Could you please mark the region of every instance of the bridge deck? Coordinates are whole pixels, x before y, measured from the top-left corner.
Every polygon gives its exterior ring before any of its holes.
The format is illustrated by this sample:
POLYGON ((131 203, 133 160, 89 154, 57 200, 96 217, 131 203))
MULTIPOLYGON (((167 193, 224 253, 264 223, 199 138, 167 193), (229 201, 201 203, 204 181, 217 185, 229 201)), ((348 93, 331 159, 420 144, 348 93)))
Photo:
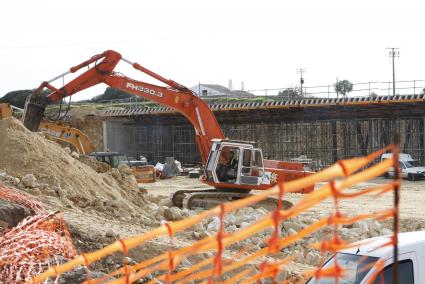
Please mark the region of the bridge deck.
MULTIPOLYGON (((210 107, 216 115, 220 122, 248 121, 254 122, 259 121, 300 120, 306 121, 311 120, 345 119, 358 118, 418 117, 425 116, 425 94, 418 95, 405 95, 370 97, 338 98, 317 98, 287 101, 240 102, 218 103, 211 103, 210 107)), ((103 111, 102 116, 111 117, 122 117, 155 121, 160 119, 162 123, 182 123, 182 116, 170 108, 161 106, 148 107, 144 106, 139 107, 137 106, 130 109, 112 109, 103 111), (155 116, 153 120, 148 117, 155 116)))

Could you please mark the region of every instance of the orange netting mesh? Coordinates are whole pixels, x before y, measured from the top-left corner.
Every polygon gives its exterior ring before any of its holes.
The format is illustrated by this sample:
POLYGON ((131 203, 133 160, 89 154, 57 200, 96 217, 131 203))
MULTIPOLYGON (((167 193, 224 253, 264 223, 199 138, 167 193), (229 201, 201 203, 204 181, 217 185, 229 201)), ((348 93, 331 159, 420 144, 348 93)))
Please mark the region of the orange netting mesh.
POLYGON ((53 265, 57 265, 56 257, 63 257, 69 259, 75 257, 76 253, 67 230, 59 212, 49 213, 44 210, 41 204, 24 195, 5 187, 0 184, 0 198, 27 208, 33 211, 35 215, 24 218, 19 224, 8 231, 0 238, 0 283, 24 283, 30 280, 32 276, 35 276, 53 265))
MULTIPOLYGON (((339 210, 339 202, 344 199, 353 199, 359 196, 369 194, 379 197, 384 194, 399 189, 400 179, 391 180, 385 184, 359 191, 346 191, 353 186, 384 174, 392 167, 397 168, 398 147, 392 145, 365 157, 343 160, 316 174, 297 180, 285 183, 247 198, 224 204, 183 220, 167 223, 147 233, 127 239, 117 241, 99 250, 78 256, 67 263, 51 268, 31 279, 30 283, 38 283, 50 277, 56 277, 80 265, 84 265, 88 269, 90 264, 116 252, 128 254, 130 250, 160 236, 168 236, 170 241, 169 250, 155 257, 130 265, 125 257, 123 261, 123 266, 105 277, 96 279, 87 279, 88 283, 131 283, 139 279, 152 283, 159 281, 167 283, 186 283, 192 281, 199 283, 253 283, 266 278, 275 279, 283 267, 293 260, 294 256, 279 258, 279 251, 324 228, 331 226, 333 233, 331 238, 311 245, 322 252, 334 253, 339 250, 349 248, 350 244, 339 237, 338 231, 341 226, 368 219, 384 220, 398 216, 398 206, 375 212, 360 214, 353 217, 346 216, 339 210), (284 210, 280 201, 277 208, 265 217, 235 232, 226 232, 223 224, 226 214, 254 204, 269 197, 276 196, 281 200, 288 194, 305 187, 314 185, 321 182, 325 183, 321 188, 305 196, 296 205, 284 210), (334 201, 335 211, 328 216, 310 224, 292 235, 282 236, 280 226, 282 222, 299 215, 329 198, 334 201), (177 249, 172 248, 173 239, 176 233, 183 231, 211 217, 217 217, 220 221, 219 229, 216 234, 192 243, 188 246, 177 249), (264 248, 253 251, 248 247, 236 252, 226 248, 265 230, 270 230, 271 234, 264 248), (190 267, 182 267, 183 260, 196 255, 205 256, 190 267), (387 159, 371 166, 369 165, 389 149, 394 153, 393 159, 387 159), (213 250, 216 255, 207 254, 213 250)), ((336 262, 333 266, 325 269, 318 268, 304 273, 304 277, 334 277, 338 279, 344 275, 346 269, 336 262)), ((389 246, 396 245, 396 234, 384 245, 389 246)), ((296 282, 293 278, 285 282, 296 282)))

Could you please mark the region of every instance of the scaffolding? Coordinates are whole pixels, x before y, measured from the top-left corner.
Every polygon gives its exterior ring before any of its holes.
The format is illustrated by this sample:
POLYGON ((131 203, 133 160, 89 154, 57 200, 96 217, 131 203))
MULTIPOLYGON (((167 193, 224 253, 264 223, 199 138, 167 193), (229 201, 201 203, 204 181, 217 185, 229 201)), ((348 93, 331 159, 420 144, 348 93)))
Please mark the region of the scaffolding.
MULTIPOLYGON (((394 135, 399 134, 401 151, 412 155, 417 160, 425 163, 425 117, 412 117, 410 118, 380 118, 320 120, 307 122, 299 121, 286 121, 269 123, 221 124, 224 134, 232 139, 251 141, 256 141, 258 147, 262 149, 264 157, 270 159, 289 160, 303 155, 314 160, 324 166, 329 165, 340 159, 344 159, 363 155, 384 147, 393 141, 394 135)), ((195 133, 191 125, 143 125, 131 124, 126 131, 132 133, 127 149, 127 155, 135 157, 142 155, 148 158, 151 163, 163 162, 166 157, 173 157, 184 164, 200 164, 201 160, 195 140, 195 133)))
POLYGON ((185 125, 181 126, 173 125, 130 125, 127 130, 130 134, 126 155, 133 157, 145 156, 151 163, 164 162, 166 157, 172 157, 186 165, 195 165, 200 163, 201 159, 195 140, 195 133, 191 125, 185 125))

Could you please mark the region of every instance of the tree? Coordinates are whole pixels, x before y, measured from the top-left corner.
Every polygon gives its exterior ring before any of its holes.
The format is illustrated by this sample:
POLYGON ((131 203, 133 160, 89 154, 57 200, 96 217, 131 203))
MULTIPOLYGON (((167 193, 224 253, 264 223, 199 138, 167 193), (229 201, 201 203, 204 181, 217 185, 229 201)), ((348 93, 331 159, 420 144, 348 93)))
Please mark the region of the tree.
POLYGON ((343 81, 339 81, 334 85, 336 93, 338 98, 338 94, 341 93, 345 98, 348 94, 348 93, 352 91, 353 89, 353 84, 347 80, 341 80, 343 81))
POLYGON ((284 97, 290 99, 298 98, 300 94, 299 90, 296 88, 289 88, 282 91, 279 91, 278 95, 276 96, 280 97, 284 97))
MULTIPOLYGON (((36 91, 27 89, 25 90, 19 90, 8 92, 7 94, 0 98, 0 103, 9 103, 14 106, 23 109, 25 106, 26 99, 36 91)), ((48 89, 44 89, 41 93, 41 95, 47 96, 51 91, 48 89)), ((58 104, 61 102, 57 101, 59 102, 55 102, 52 104, 58 104)))
POLYGON ((19 108, 24 108, 27 97, 32 94, 33 90, 15 90, 17 91, 12 91, 7 93, 7 94, 0 98, 0 103, 10 103, 10 104, 19 108))
POLYGON ((135 96, 125 92, 118 89, 110 88, 112 87, 107 87, 104 93, 95 97, 91 99, 91 102, 97 103, 98 102, 112 100, 124 99, 128 99, 135 96))
POLYGON ((369 97, 374 98, 378 97, 378 94, 375 92, 371 92, 369 95, 369 97))

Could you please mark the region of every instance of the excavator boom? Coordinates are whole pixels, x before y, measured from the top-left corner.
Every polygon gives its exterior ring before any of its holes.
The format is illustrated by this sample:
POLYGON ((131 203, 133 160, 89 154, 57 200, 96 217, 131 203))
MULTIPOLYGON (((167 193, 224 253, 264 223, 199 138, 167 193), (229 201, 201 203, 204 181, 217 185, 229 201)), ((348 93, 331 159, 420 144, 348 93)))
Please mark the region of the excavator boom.
POLYGON ((200 150, 202 159, 205 164, 211 147, 211 139, 223 139, 225 138, 217 121, 213 113, 207 104, 189 89, 171 80, 168 80, 144 67, 138 64, 122 58, 120 54, 112 50, 108 50, 80 64, 69 69, 70 70, 62 75, 73 73, 84 67, 88 67, 89 69, 59 89, 52 86, 51 82, 61 77, 56 77, 49 81, 42 83, 33 96, 27 101, 25 109, 23 121, 25 126, 29 129, 33 131, 37 130, 47 104, 56 102, 71 95, 100 83, 105 83, 111 87, 139 96, 174 109, 186 117, 194 127, 196 134, 196 140, 200 150), (136 69, 158 80, 167 85, 165 87, 131 79, 113 71, 116 66, 121 59, 125 62, 130 64, 136 69), (52 91, 46 96, 42 96, 41 93, 46 88, 52 91), (89 64, 95 64, 91 68, 89 64))

